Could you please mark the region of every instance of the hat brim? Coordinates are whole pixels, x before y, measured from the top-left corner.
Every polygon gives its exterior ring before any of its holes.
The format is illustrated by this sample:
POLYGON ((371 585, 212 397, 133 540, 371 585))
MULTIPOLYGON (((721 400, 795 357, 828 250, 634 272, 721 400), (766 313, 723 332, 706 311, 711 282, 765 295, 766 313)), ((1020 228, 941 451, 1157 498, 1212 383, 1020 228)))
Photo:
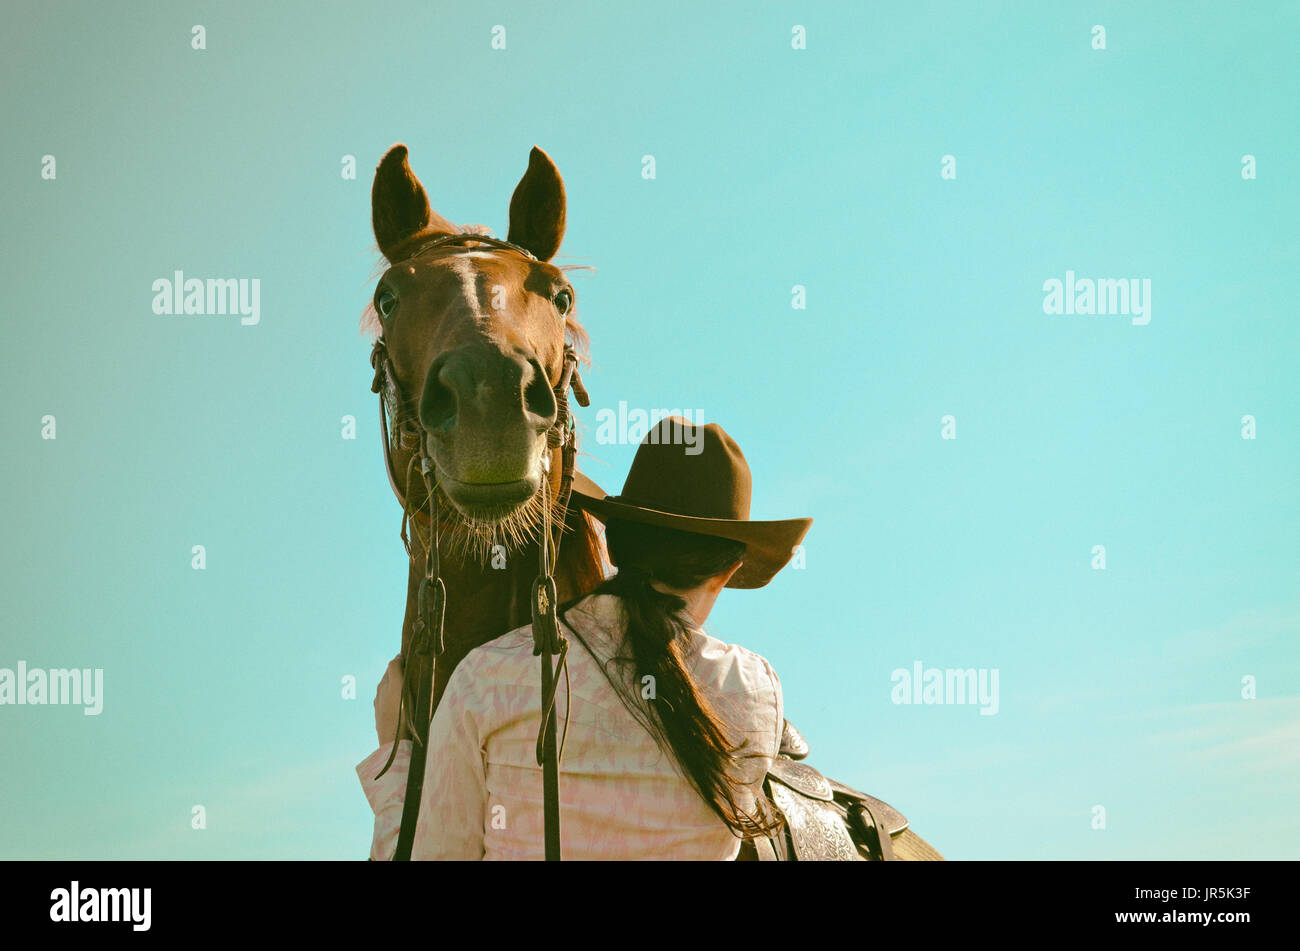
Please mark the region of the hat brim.
POLYGON ((608 494, 596 483, 582 472, 575 469, 571 486, 572 492, 588 498, 604 498, 608 494))
POLYGON ((812 518, 758 521, 692 517, 623 503, 605 495, 592 481, 583 476, 584 483, 581 487, 576 473, 572 491, 572 502, 603 522, 618 519, 743 542, 748 546, 742 563, 725 587, 743 589, 753 589, 765 586, 792 558, 795 550, 812 525, 812 518))

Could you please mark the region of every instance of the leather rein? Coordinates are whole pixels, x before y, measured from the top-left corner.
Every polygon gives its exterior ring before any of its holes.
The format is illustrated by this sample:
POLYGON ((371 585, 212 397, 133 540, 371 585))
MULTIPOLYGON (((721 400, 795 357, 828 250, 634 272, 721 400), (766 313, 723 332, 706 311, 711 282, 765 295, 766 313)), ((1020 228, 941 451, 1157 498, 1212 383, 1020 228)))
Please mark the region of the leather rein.
MULTIPOLYGON (((415 560, 406 529, 414 514, 409 507, 411 470, 418 458, 426 492, 429 522, 424 575, 419 588, 409 656, 403 659, 404 678, 397 730, 388 761, 375 779, 385 774, 394 759, 403 723, 409 717, 413 741, 395 861, 405 861, 411 858, 426 765, 435 666, 445 650, 444 635, 446 588, 440 575, 439 548, 440 518, 435 464, 428 451, 427 436, 417 419, 401 412, 401 391, 382 332, 372 348, 371 364, 375 371, 371 391, 379 395, 380 430, 386 471, 392 490, 404 508, 401 536, 409 556, 415 560), (394 439, 399 448, 412 453, 405 477, 406 491, 400 490, 392 457, 394 439), (396 425, 390 428, 390 412, 396 425)), ((554 386, 557 405, 556 421, 547 433, 547 451, 542 454, 543 521, 539 539, 539 571, 530 592, 534 655, 540 657, 543 718, 537 742, 537 761, 543 770, 546 860, 560 860, 557 733, 555 704, 559 673, 566 670, 568 639, 560 632, 557 614, 557 593, 553 572, 570 500, 576 456, 576 429, 568 398, 570 388, 581 407, 590 403, 577 369, 578 358, 573 345, 566 340, 560 381, 554 386), (552 533, 550 482, 551 450, 561 449, 561 481, 556 507, 560 515, 552 533)), ((419 246, 405 260, 436 248, 476 243, 538 259, 524 247, 484 234, 461 232, 440 237, 419 246)))

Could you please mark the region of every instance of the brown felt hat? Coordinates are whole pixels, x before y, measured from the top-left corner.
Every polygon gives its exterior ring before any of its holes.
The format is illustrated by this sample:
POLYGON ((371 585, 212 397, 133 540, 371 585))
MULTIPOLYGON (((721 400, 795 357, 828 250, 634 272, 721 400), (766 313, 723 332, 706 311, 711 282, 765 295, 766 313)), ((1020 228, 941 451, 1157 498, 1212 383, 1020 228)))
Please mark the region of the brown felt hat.
POLYGON ((676 416, 664 418, 649 431, 636 452, 621 495, 599 497, 586 485, 575 482, 572 494, 573 502, 603 521, 620 519, 744 542, 748 546, 741 566, 727 583, 727 587, 749 589, 763 587, 786 565, 813 522, 810 518, 761 521, 749 520, 752 482, 749 466, 736 442, 716 423, 697 426, 676 416))

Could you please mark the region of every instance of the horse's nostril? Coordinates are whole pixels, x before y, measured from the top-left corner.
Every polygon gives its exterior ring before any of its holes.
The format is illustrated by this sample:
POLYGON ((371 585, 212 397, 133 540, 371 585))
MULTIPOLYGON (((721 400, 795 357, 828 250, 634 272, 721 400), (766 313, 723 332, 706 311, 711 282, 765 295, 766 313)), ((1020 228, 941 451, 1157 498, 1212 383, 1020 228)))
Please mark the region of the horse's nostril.
POLYGON ((531 377, 525 391, 525 407, 528 412, 538 419, 539 432, 544 432, 554 424, 558 411, 558 407, 554 391, 544 369, 536 359, 532 358, 528 362, 531 372, 531 377))
POLYGON ((419 418, 422 425, 431 436, 453 438, 459 442, 481 440, 494 428, 520 426, 521 432, 544 433, 553 426, 558 412, 558 405, 547 375, 537 359, 519 354, 505 354, 487 347, 463 347, 435 359, 428 370, 420 399, 419 418))
POLYGON ((453 386, 449 384, 446 362, 443 358, 438 358, 430 368, 421 397, 419 412, 420 421, 427 431, 435 434, 449 432, 455 425, 457 413, 457 401, 453 386))

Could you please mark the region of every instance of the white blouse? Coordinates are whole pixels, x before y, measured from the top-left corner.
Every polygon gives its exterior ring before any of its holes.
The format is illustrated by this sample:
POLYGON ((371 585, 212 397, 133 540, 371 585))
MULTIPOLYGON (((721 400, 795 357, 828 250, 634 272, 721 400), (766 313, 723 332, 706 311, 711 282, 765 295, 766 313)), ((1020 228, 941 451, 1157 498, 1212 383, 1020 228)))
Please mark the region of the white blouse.
MULTIPOLYGON (((541 860, 544 856, 543 783, 534 748, 541 720, 540 660, 534 654, 530 625, 504 635, 470 652, 454 670, 431 725, 429 752, 412 858, 448 860, 541 860)), ((572 704, 559 772, 561 847, 564 860, 629 859, 733 860, 741 844, 623 704, 589 652, 566 630, 570 645, 567 658, 572 704)), ((756 759, 741 759, 734 771, 754 795, 778 749, 783 727, 781 682, 764 657, 693 628, 683 656, 695 682, 724 721, 733 727, 732 740, 747 739, 756 759)), ((389 772, 375 780, 392 746, 388 742, 358 765, 357 772, 376 817, 370 858, 388 860, 395 852, 412 741, 402 740, 389 772)), ((620 598, 612 594, 591 595, 567 611, 568 622, 603 660, 618 651, 624 623, 620 598)), ((557 697, 557 736, 565 731, 566 691, 562 674, 557 697)), ((750 809, 753 798, 738 797, 738 804, 750 809)), ((641 696, 640 677, 635 678, 635 696, 641 696)))

